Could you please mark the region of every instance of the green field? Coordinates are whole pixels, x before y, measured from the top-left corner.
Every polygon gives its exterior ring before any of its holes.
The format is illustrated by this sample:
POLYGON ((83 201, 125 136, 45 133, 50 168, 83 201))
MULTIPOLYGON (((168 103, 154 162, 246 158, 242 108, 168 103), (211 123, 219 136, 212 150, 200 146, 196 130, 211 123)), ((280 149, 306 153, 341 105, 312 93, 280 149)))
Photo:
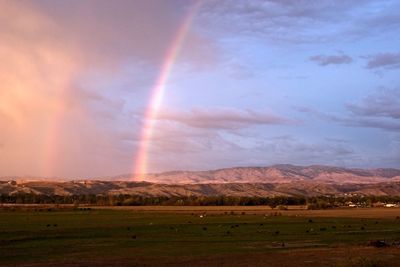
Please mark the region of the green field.
POLYGON ((49 211, 45 209, 41 211, 0 211, 0 265, 34 266, 49 265, 68 266, 72 265, 121 266, 236 266, 291 266, 290 261, 295 260, 297 266, 353 266, 354 261, 364 262, 362 266, 399 266, 395 263, 400 261, 400 248, 396 246, 385 248, 368 247, 368 242, 376 240, 385 240, 389 243, 400 240, 400 220, 394 216, 383 218, 344 218, 334 217, 334 210, 331 217, 319 217, 305 216, 295 216, 268 211, 263 214, 250 214, 243 212, 200 215, 202 213, 142 212, 130 210, 77 210, 49 211))

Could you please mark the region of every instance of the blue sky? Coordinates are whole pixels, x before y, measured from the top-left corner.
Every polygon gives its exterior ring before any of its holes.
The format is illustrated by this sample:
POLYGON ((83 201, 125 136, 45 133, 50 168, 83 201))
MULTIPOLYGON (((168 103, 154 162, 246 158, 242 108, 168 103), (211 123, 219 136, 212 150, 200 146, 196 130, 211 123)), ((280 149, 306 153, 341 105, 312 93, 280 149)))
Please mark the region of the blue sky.
MULTIPOLYGON (((154 172, 183 169, 188 170, 202 170, 238 166, 264 166, 282 163, 305 165, 320 164, 365 168, 388 167, 400 168, 400 9, 400 1, 232 1, 201 1, 166 84, 166 89, 149 148, 149 171, 154 172)), ((67 177, 97 177, 131 172, 140 142, 140 131, 151 91, 160 71, 167 50, 194 1, 39 1, 1 1, 0 6, 0 53, 4 59, 0 64, 2 83, 0 96, 0 175, 28 175, 67 177)))

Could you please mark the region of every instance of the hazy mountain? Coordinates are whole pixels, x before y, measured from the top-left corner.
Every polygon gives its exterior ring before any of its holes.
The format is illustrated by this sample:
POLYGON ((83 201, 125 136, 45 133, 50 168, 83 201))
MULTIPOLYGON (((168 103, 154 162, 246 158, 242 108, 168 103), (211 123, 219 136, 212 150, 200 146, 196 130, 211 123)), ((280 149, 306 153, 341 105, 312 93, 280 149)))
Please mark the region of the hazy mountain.
POLYGON ((291 165, 276 165, 269 167, 249 167, 231 168, 209 171, 190 172, 186 171, 178 171, 147 175, 142 178, 147 181, 137 182, 133 180, 127 181, 131 176, 124 175, 108 178, 108 180, 51 181, 28 179, 20 179, 16 177, 0 182, 0 194, 30 193, 52 195, 106 194, 132 194, 146 196, 209 196, 218 195, 241 196, 300 196, 357 194, 370 195, 400 195, 400 170, 392 169, 373 169, 369 170, 359 169, 350 169, 326 166, 308 166, 304 167, 291 165))
MULTIPOLYGON (((386 182, 392 179, 396 179, 400 180, 400 170, 394 169, 350 169, 337 167, 316 165, 310 166, 280 165, 276 165, 268 167, 242 167, 230 168, 208 171, 177 171, 146 175, 135 178, 132 180, 143 180, 155 183, 180 184, 217 183, 291 183, 295 181, 319 181, 335 183, 369 183, 386 182)), ((123 175, 109 178, 109 180, 129 180, 133 175, 123 175)))
POLYGON ((348 194, 371 195, 390 195, 392 196, 400 194, 400 182, 394 182, 363 184, 338 184, 313 181, 308 181, 288 183, 234 183, 212 184, 157 184, 144 182, 108 181, 44 182, 25 182, 21 183, 11 182, 0 182, 0 194, 34 193, 34 194, 57 195, 110 194, 126 194, 146 196, 215 196, 219 195, 232 196, 303 196, 334 195, 338 196, 348 194))

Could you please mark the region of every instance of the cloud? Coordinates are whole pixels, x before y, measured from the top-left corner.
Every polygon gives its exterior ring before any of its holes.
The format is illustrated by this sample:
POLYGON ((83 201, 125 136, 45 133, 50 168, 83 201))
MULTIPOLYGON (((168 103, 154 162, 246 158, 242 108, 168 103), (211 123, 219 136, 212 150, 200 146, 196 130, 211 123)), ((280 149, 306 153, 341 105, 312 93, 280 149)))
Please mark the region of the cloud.
POLYGON ((400 131, 400 89, 393 89, 381 88, 374 93, 367 96, 359 103, 351 103, 346 105, 347 110, 350 111, 352 116, 343 121, 346 125, 353 126, 375 128, 391 131, 400 131))
POLYGON ((392 119, 400 119, 400 89, 392 89, 382 88, 373 94, 366 96, 360 103, 346 104, 347 109, 355 115, 363 117, 382 117, 392 119))
POLYGON ((371 118, 356 118, 352 119, 348 118, 343 120, 343 124, 346 126, 356 127, 375 128, 383 130, 390 131, 398 132, 400 129, 400 123, 397 121, 390 120, 386 120, 371 118))
POLYGON ((285 136, 281 137, 277 137, 270 140, 261 144, 257 149, 273 151, 278 154, 286 156, 290 155, 292 153, 298 157, 306 157, 308 160, 318 158, 324 158, 325 160, 334 159, 340 156, 344 156, 349 155, 354 153, 354 149, 351 148, 351 146, 342 142, 332 142, 332 139, 328 142, 306 143, 308 142, 301 141, 296 138, 292 136, 285 136))
POLYGON ((323 121, 334 122, 341 122, 344 120, 341 117, 334 114, 327 113, 308 107, 302 106, 298 106, 293 108, 296 110, 302 113, 308 114, 319 119, 323 121))
POLYGON ((345 64, 349 64, 353 61, 351 57, 347 55, 342 55, 344 54, 340 55, 317 55, 310 57, 310 60, 316 63, 321 66, 334 65, 345 64))
MULTIPOLYGON (((139 1, 120 0, 116 3, 106 0, 64 1, 42 0, 38 1, 0 1, 0 141, 0 173, 8 174, 60 175, 74 177, 104 175, 130 171, 134 156, 141 137, 142 114, 133 111, 144 109, 167 51, 190 7, 195 2, 178 0, 162 1, 155 0, 139 1)), ((269 155, 267 150, 256 152, 252 143, 258 141, 272 130, 296 131, 297 121, 278 113, 253 109, 225 108, 197 108, 179 111, 179 104, 188 107, 198 99, 184 101, 179 87, 189 81, 199 82, 199 88, 216 77, 216 82, 224 81, 230 87, 233 76, 232 97, 219 94, 203 99, 196 103, 257 106, 261 105, 267 95, 275 93, 267 87, 286 87, 274 83, 273 76, 289 79, 303 79, 301 73, 283 77, 274 65, 267 70, 257 70, 257 64, 263 65, 269 58, 258 56, 259 45, 283 44, 290 45, 324 43, 341 39, 353 26, 357 29, 371 21, 370 13, 365 12, 375 1, 354 2, 350 1, 331 2, 289 1, 224 1, 204 0, 186 35, 173 69, 171 77, 177 74, 182 80, 169 79, 168 85, 170 89, 164 102, 177 104, 177 111, 161 111, 149 150, 154 159, 155 169, 164 170, 184 166, 195 169, 261 162, 268 156, 268 162, 274 162, 274 151, 281 151, 279 161, 304 158, 303 149, 316 157, 334 149, 323 141, 317 144, 296 139, 277 142, 292 148, 294 152, 277 146, 269 155), (236 95, 241 79, 249 79, 240 94, 245 95, 249 90, 260 94, 256 98, 231 101, 236 95), (202 76, 195 72, 183 77, 187 69, 205 68, 206 75, 202 76), (359 21, 354 14, 363 14, 365 20, 359 21), (231 74, 226 80, 221 74, 231 74)), ((350 126, 383 128, 398 131, 397 94, 394 98, 377 96, 348 105, 346 116, 317 113, 321 119, 350 126)), ((365 31, 374 28, 377 33, 389 29, 398 32, 398 15, 390 2, 375 5, 386 9, 375 13, 373 22, 365 31), (387 10, 393 10, 390 17, 387 10)), ((316 63, 322 65, 346 63, 340 55, 316 55, 316 63)), ((371 63, 373 68, 392 68, 398 65, 386 61, 386 65, 371 63)), ((280 110, 285 110, 285 103, 276 101, 280 110)), ((271 49, 279 57, 283 51, 271 49)), ((274 96, 264 103, 280 98, 274 96)), ((266 142, 272 150, 272 140, 266 142)))
MULTIPOLYGON (((147 99, 148 88, 152 85, 167 51, 192 3, 177 1, 162 2, 158 1, 120 1, 116 4, 105 0, 77 2, 45 1, 0 1, 0 78, 1 82, 0 99, 0 139, 4 145, 0 158, 0 169, 3 174, 32 174, 42 176, 64 175, 73 177, 84 175, 106 175, 130 170, 137 143, 129 132, 140 132, 140 119, 131 116, 130 110, 143 106, 143 101, 132 101, 131 99, 147 99)), ((192 26, 187 33, 177 61, 193 67, 201 67, 215 62, 216 55, 213 44, 192 26)))
POLYGON ((158 120, 155 124, 151 141, 149 144, 148 154, 149 158, 149 168, 154 172, 169 170, 205 170, 215 168, 219 168, 226 165, 235 163, 240 154, 243 149, 240 145, 235 142, 230 140, 216 129, 202 128, 194 128, 177 122, 162 120, 158 120))
MULTIPOLYGON (((193 1, 182 2, 173 0, 169 2, 151 1, 137 1, 121 0, 116 4, 106 0, 63 3, 59 1, 44 0, 39 2, 26 2, 20 5, 30 9, 46 18, 54 24, 53 28, 45 31, 50 35, 57 35, 61 32, 60 40, 64 40, 89 63, 115 68, 122 62, 128 63, 132 60, 139 62, 148 62, 157 65, 163 60, 169 45, 175 37, 179 28, 193 1)), ((205 64, 206 60, 213 60, 214 52, 209 41, 203 36, 191 28, 186 36, 183 50, 196 48, 196 53, 187 53, 183 51, 185 58, 192 64, 205 64)))
POLYGON ((236 129, 258 125, 291 124, 295 122, 282 116, 279 116, 269 112, 261 112, 248 109, 243 110, 234 108, 195 108, 187 112, 162 112, 158 117, 159 120, 175 121, 191 127, 198 128, 223 129, 236 129))
POLYGON ((366 68, 371 69, 377 69, 381 68, 390 69, 395 69, 400 68, 400 53, 382 53, 373 55, 367 57, 368 61, 366 67, 366 68))
POLYGON ((362 165, 365 159, 349 144, 345 142, 332 140, 328 141, 320 141, 316 140, 309 142, 290 135, 271 137, 260 136, 252 138, 254 141, 249 144, 248 136, 236 137, 248 144, 242 147, 239 140, 234 142, 224 135, 213 129, 200 129, 201 134, 196 130, 184 125, 179 126, 169 124, 163 121, 163 124, 157 126, 155 140, 152 142, 150 155, 151 163, 158 162, 154 169, 162 170, 169 169, 172 164, 175 169, 188 170, 206 170, 224 167, 251 166, 265 166, 274 164, 289 163, 304 165, 317 164, 322 164, 348 166, 362 165), (179 156, 179 162, 176 161, 176 156, 179 156))
POLYGON ((260 140, 255 148, 251 151, 252 155, 248 155, 248 159, 253 159, 255 164, 251 165, 265 165, 287 163, 301 165, 312 165, 317 164, 341 166, 357 166, 365 164, 365 157, 360 154, 352 145, 345 142, 332 140, 316 139, 310 142, 291 135, 287 135, 285 136, 279 136, 260 140))
POLYGON ((337 40, 344 41, 364 38, 371 33, 375 35, 385 33, 388 29, 397 31, 399 20, 396 11, 399 5, 395 1, 377 5, 375 1, 369 0, 355 3, 351 1, 295 1, 291 0, 245 1, 227 1, 213 0, 203 3, 200 18, 201 23, 206 29, 211 27, 224 36, 242 36, 250 38, 259 38, 270 44, 279 44, 296 45, 316 43, 330 43, 337 40), (377 12, 369 12, 373 9, 377 12))
POLYGON ((307 107, 296 107, 295 109, 300 112, 309 114, 325 122, 332 122, 341 124, 345 126, 354 127, 376 128, 387 131, 392 131, 396 132, 400 130, 400 89, 392 89, 382 88, 367 96, 357 103, 349 103, 345 105, 345 107, 349 114, 340 115, 328 113, 317 110, 307 107))
POLYGON ((248 79, 254 77, 255 73, 255 71, 249 67, 243 66, 245 65, 235 64, 230 64, 228 70, 231 76, 232 77, 239 80, 248 79))
POLYGON ((368 117, 349 115, 338 115, 327 113, 312 109, 301 111, 300 112, 306 113, 322 121, 327 122, 331 122, 340 124, 347 127, 355 127, 374 128, 383 130, 388 131, 392 131, 396 132, 400 130, 400 122, 395 120, 384 118, 368 117))
POLYGON ((162 123, 158 123, 154 132, 155 132, 152 139, 151 145, 153 153, 158 153, 161 157, 167 153, 178 154, 182 155, 203 153, 206 151, 224 151, 234 149, 240 149, 240 146, 229 141, 223 137, 218 132, 213 129, 196 129, 183 125, 178 125, 166 122, 162 123))

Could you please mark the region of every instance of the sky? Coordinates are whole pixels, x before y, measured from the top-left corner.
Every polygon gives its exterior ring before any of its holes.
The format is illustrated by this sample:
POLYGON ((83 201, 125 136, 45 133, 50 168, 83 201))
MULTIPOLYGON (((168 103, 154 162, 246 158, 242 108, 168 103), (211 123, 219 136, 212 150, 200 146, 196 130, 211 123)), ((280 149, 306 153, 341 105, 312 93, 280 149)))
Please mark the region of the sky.
POLYGON ((274 0, 261 1, 209 0, 120 0, 116 1, 98 0, 19 0, 0 0, 0 176, 29 175, 34 176, 80 178, 103 177, 126 173, 158 172, 176 170, 205 170, 241 166, 267 166, 275 164, 313 165, 318 164, 357 168, 400 167, 400 1, 322 1, 274 0))

